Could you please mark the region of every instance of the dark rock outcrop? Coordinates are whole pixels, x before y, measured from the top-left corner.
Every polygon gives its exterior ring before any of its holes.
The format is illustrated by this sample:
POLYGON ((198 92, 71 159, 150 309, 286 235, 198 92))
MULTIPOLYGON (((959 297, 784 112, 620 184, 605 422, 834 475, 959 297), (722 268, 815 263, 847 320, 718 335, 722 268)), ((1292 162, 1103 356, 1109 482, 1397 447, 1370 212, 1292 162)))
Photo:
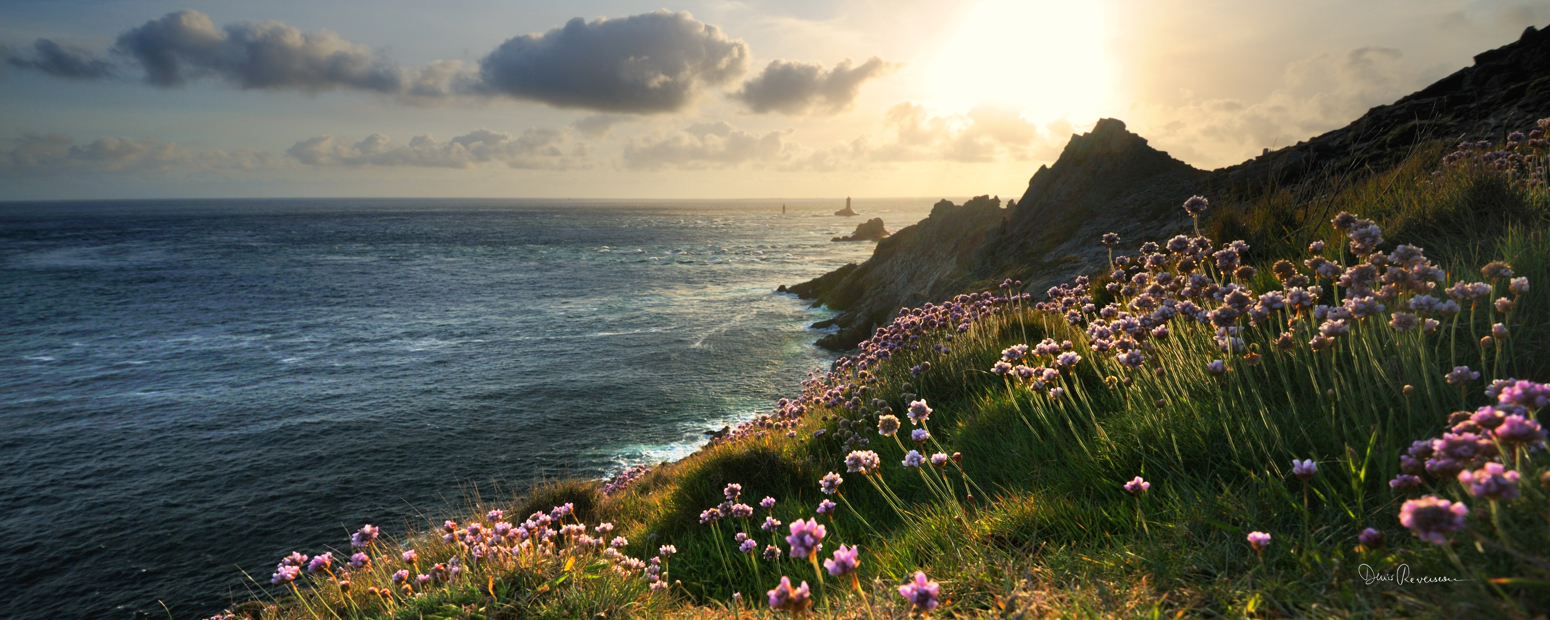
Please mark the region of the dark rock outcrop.
POLYGON ((819 340, 820 346, 839 349, 848 348, 870 335, 873 326, 886 320, 902 306, 919 304, 958 292, 974 281, 968 267, 972 251, 983 243, 984 234, 1006 214, 997 197, 981 196, 968 201, 962 207, 944 199, 936 204, 927 218, 880 241, 871 258, 859 265, 849 265, 817 279, 791 287, 788 291, 841 312, 830 322, 842 329, 819 340))
POLYGON ((1106 250, 1096 242, 1103 232, 1118 232, 1129 246, 1147 240, 1159 241, 1189 229, 1190 221, 1179 205, 1192 194, 1213 199, 1213 210, 1231 206, 1235 198, 1258 195, 1270 187, 1295 187, 1329 177, 1383 170, 1409 155, 1416 146, 1431 140, 1498 139, 1550 114, 1550 31, 1529 27, 1516 42, 1475 56, 1474 64, 1392 104, 1375 107, 1349 125, 1235 165, 1210 172, 1199 170, 1154 149, 1117 119, 1101 119, 1090 133, 1074 136, 1054 165, 1039 168, 1012 209, 999 209, 999 199, 980 196, 959 207, 945 200, 937 204, 929 218, 880 242, 871 259, 790 288, 795 294, 841 312, 830 322, 841 329, 819 340, 819 346, 846 350, 867 337, 901 308, 944 299, 967 290, 990 288, 1003 279, 1024 280, 1023 291, 1040 294, 1051 285, 1097 269, 1106 262, 1106 250))
POLYGON ((878 241, 888 236, 888 233, 881 218, 873 218, 863 223, 858 225, 854 232, 848 236, 831 238, 831 241, 836 242, 861 241, 878 241))

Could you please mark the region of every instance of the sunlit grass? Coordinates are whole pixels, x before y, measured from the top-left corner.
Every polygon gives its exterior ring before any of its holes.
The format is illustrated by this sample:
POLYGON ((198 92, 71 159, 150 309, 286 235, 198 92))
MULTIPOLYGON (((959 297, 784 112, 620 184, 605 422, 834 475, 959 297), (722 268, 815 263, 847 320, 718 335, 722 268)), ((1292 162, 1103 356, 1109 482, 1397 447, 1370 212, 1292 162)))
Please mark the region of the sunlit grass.
MULTIPOLYGON (((1145 289, 1123 290, 1109 273, 1072 292, 1078 325, 1027 300, 978 295, 941 310, 901 321, 770 416, 676 463, 664 464, 606 496, 600 482, 564 480, 496 505, 475 505, 447 532, 430 522, 425 533, 335 553, 338 570, 309 572, 232 612, 258 618, 466 618, 773 617, 765 598, 783 576, 810 587, 811 600, 786 606, 818 617, 879 618, 924 614, 972 617, 1435 617, 1544 615, 1550 603, 1550 502, 1540 484, 1547 453, 1508 449, 1498 459, 1521 474, 1518 499, 1487 500, 1448 477, 1427 476, 1413 493, 1390 488, 1413 441, 1441 437, 1452 413, 1491 405, 1486 389, 1497 378, 1550 379, 1550 194, 1520 174, 1481 166, 1436 167, 1440 151, 1424 151, 1394 170, 1340 187, 1315 201, 1273 192, 1246 213, 1222 206, 1205 221, 1207 234, 1233 231, 1250 242, 1239 258, 1257 274, 1201 267, 1213 287, 1238 279, 1256 295, 1281 288, 1272 265, 1285 258, 1311 279, 1308 244, 1322 241, 1326 258, 1348 268, 1363 260, 1328 222, 1343 210, 1374 221, 1388 239, 1379 249, 1424 243, 1427 257, 1447 275, 1431 293, 1441 299, 1454 282, 1483 282, 1492 294, 1453 313, 1417 313, 1440 322, 1435 332, 1396 329, 1388 321, 1420 292, 1400 289, 1374 317, 1345 319, 1349 329, 1316 349, 1310 345, 1334 317, 1288 307, 1232 321, 1242 345, 1224 348, 1213 325, 1180 317, 1167 321, 1169 335, 1129 337, 1147 359, 1135 369, 1092 347, 1127 339, 1088 333, 1105 305, 1134 303, 1145 289), (1403 502, 1424 495, 1467 504, 1471 514, 1443 546, 1422 541, 1399 523, 1403 502), (1062 341, 1083 358, 1041 385, 992 370, 1008 347, 1049 340, 1057 349, 1007 363, 1053 368, 1062 341), (789 523, 814 517, 824 528, 823 550, 811 557, 789 557, 789 523), (937 607, 915 610, 897 590, 920 571, 940 587, 937 607), (861 548, 857 578, 827 574, 817 566, 843 542, 861 548), (1531 285, 1525 292, 1480 274, 1481 265, 1500 260, 1531 285), (731 509, 733 482, 753 516, 700 523, 709 508, 731 509), (497 542, 469 533, 527 519, 525 539, 497 542), (845 470, 852 450, 875 451, 880 465, 868 475, 845 470), (961 457, 915 469, 902 463, 908 450, 961 457), (572 512, 548 525, 527 516, 569 504, 572 512), (458 561, 458 574, 417 584, 417 576, 458 561), (1460 387, 1444 377, 1459 365, 1482 373, 1460 387), (818 480, 832 471, 845 477, 838 494, 824 494, 818 480), (898 436, 879 435, 877 420, 892 414, 902 422, 898 436), (1394 584, 1402 565, 1411 575, 1458 581, 1394 584), (933 410, 922 425, 906 415, 916 398, 933 410), (372 556, 370 567, 342 569, 352 550, 372 556), (741 553, 733 537, 742 531, 757 543, 753 554, 741 553), (564 524, 573 528, 548 545, 532 542, 564 524), (1367 527, 1383 533, 1384 545, 1358 543, 1367 527), (1249 544, 1250 531, 1271 535, 1262 551, 1249 544), (1123 488, 1138 475, 1151 484, 1145 492, 1123 488), (837 502, 832 517, 815 513, 824 500, 837 502), (782 523, 773 533, 758 527, 768 516, 782 523), (931 437, 918 444, 908 435, 927 427, 931 437), (1293 459, 1317 464, 1296 476, 1293 459), (1481 343, 1499 322, 1507 333, 1481 343), (399 570, 408 570, 408 584, 391 581, 399 570)), ((1334 306, 1358 294, 1326 277, 1319 303, 1334 306)), ((1177 254, 1151 271, 1178 270, 1177 254)), ((1223 302, 1195 298, 1206 311, 1223 302)))

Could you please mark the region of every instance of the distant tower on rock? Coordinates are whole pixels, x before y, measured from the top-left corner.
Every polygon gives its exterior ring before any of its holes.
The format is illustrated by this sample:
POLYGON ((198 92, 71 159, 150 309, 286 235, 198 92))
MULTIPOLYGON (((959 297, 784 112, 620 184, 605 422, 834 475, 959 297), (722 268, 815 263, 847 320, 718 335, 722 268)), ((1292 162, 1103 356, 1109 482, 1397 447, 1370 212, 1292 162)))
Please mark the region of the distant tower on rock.
POLYGON ((843 210, 835 212, 835 216, 854 216, 859 215, 851 209, 851 198, 847 196, 846 205, 843 210))

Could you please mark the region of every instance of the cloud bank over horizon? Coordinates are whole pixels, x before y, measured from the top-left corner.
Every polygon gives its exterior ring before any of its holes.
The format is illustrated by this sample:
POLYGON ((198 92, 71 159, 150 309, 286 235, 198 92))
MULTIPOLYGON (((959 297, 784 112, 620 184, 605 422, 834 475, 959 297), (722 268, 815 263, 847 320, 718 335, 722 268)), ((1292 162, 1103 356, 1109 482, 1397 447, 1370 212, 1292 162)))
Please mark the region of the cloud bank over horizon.
MULTIPOLYGON (((1058 156, 1068 139, 1104 117, 1118 118, 1157 147, 1199 168, 1223 167, 1344 125, 1374 106, 1389 103, 1469 64, 1472 55, 1513 41, 1525 26, 1550 23, 1550 4, 1532 0, 1381 0, 1360 4, 1321 0, 1296 5, 1232 6, 1186 0, 1131 7, 1103 0, 1079 11, 1054 0, 907 0, 899 6, 839 0, 818 11, 789 11, 765 4, 691 0, 664 10, 619 0, 564 7, 530 0, 478 0, 434 7, 404 2, 253 5, 241 8, 190 0, 186 7, 146 15, 142 5, 106 4, 89 14, 46 3, 0 7, 0 192, 23 186, 19 178, 140 180, 174 187, 191 175, 241 181, 228 191, 298 183, 331 194, 392 191, 647 196, 1005 194, 1058 156)), ((20 195, 68 195, 80 187, 112 188, 112 183, 32 183, 20 195)))

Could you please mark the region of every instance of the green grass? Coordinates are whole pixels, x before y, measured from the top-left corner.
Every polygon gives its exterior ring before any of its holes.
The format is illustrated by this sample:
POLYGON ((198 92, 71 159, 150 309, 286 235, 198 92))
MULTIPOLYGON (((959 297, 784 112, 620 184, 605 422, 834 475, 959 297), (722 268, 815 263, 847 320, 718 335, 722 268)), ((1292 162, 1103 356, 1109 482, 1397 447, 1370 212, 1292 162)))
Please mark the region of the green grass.
MULTIPOLYGON (((946 329, 923 336, 919 346, 872 368, 872 394, 902 419, 911 392, 932 404, 930 451, 962 452, 962 465, 928 477, 900 465, 904 448, 875 432, 878 411, 811 408, 788 439, 785 429, 704 449, 605 498, 596 482, 572 480, 544 485, 501 503, 510 520, 569 501, 581 523, 613 522, 628 557, 649 558, 665 543, 677 546, 665 572, 671 587, 653 592, 639 575, 618 575, 598 551, 518 554, 513 560, 472 564, 449 583, 371 597, 367 587, 387 587, 402 546, 420 550, 419 570, 467 551, 443 543, 435 531, 377 549, 375 569, 357 571, 348 594, 333 579, 305 577, 307 584, 233 610, 258 618, 540 618, 773 617, 761 602, 782 575, 813 586, 816 617, 855 618, 905 617, 911 613, 893 589, 920 570, 942 585, 943 603, 933 615, 971 617, 1536 617, 1550 610, 1550 501, 1538 483, 1550 457, 1538 452, 1520 462, 1522 498, 1496 505, 1468 496, 1457 482, 1430 480, 1423 492, 1466 503, 1472 516, 1447 548, 1423 542, 1401 527, 1396 516, 1407 496, 1389 489, 1403 451, 1414 440, 1440 436, 1450 412, 1487 405, 1483 389, 1495 378, 1550 379, 1550 201, 1545 191, 1486 172, 1451 169, 1433 176, 1441 149, 1427 148, 1391 171, 1322 188, 1270 191, 1247 210, 1223 209, 1204 222, 1206 231, 1248 239, 1256 293, 1277 287, 1268 267, 1282 257, 1301 265, 1309 242, 1322 239, 1343 265, 1355 260, 1327 220, 1342 210, 1373 219, 1385 230, 1385 251, 1400 243, 1421 245, 1449 280, 1479 280, 1479 266, 1502 259, 1533 284, 1508 315, 1468 306, 1434 334, 1395 331, 1384 318, 1366 319, 1321 353, 1307 347, 1317 326, 1283 311, 1259 328, 1240 323, 1256 362, 1218 350, 1207 325, 1175 320, 1169 338, 1150 341, 1149 361, 1137 372, 1087 348, 1087 336, 1055 315, 1007 305, 948 341, 946 329), (724 519, 715 527, 699 524, 700 511, 720 503, 726 483, 740 483, 748 505, 771 495, 780 522, 811 516, 822 499, 818 479, 831 470, 846 477, 822 558, 842 542, 862 548, 858 585, 825 575, 823 585, 807 560, 752 560, 735 551, 734 531, 750 532, 761 548, 776 539, 753 520, 724 519), (989 372, 1005 346, 1070 339, 1084 360, 1064 377, 1061 399, 1011 383, 989 372), (858 418, 883 464, 876 477, 845 473, 841 429, 858 418), (1467 580, 1424 584, 1363 583, 1364 565, 1383 575, 1407 565, 1411 575, 1467 580), (1442 379, 1457 364, 1481 370, 1483 377, 1460 391, 1442 379), (1357 533, 1370 526, 1387 535, 1384 549, 1358 548, 1357 533), (1291 459, 1314 459, 1319 471, 1306 485, 1291 474, 1291 459), (1496 322, 1506 322, 1511 336, 1487 349, 1478 341, 1496 322), (1274 540, 1260 555, 1244 539, 1249 531, 1269 532, 1274 540), (1150 491, 1134 497, 1120 486, 1137 475, 1153 483, 1150 491), (1272 341, 1289 329, 1298 346, 1282 351, 1272 341), (1226 360, 1228 373, 1212 377, 1205 363, 1226 360), (924 360, 933 367, 917 378, 907 370, 924 360), (932 343, 950 344, 951 354, 934 353, 932 343)), ((1094 281, 1099 306, 1113 298, 1094 281)), ((1323 303, 1332 302, 1335 288, 1326 280, 1323 303)))

